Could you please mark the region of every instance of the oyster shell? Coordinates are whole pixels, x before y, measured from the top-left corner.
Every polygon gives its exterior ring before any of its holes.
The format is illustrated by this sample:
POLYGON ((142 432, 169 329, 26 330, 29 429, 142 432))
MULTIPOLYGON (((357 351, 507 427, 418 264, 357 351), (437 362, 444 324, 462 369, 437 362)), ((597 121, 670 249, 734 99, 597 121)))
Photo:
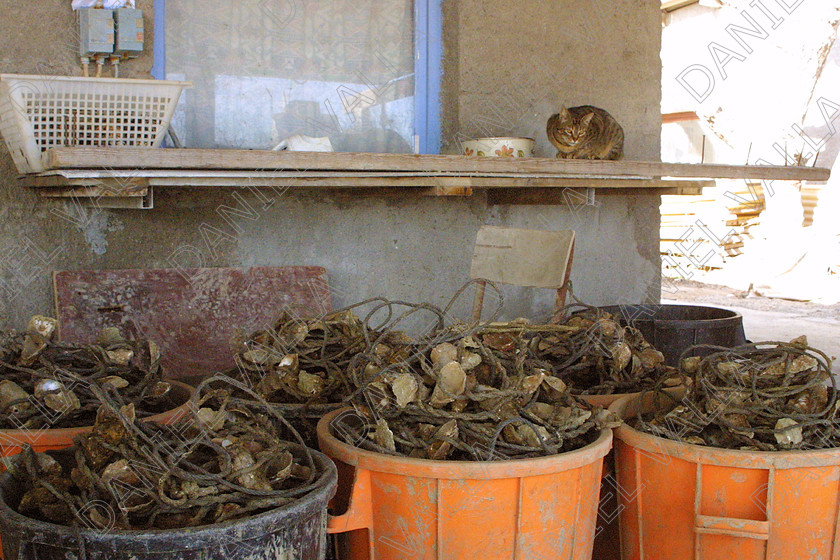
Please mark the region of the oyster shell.
POLYGON ((404 408, 409 404, 416 401, 419 395, 419 384, 415 376, 409 373, 401 373, 395 377, 391 383, 391 389, 395 396, 397 407, 404 408))
POLYGON ((15 415, 21 414, 32 408, 32 404, 29 401, 29 394, 19 385, 13 381, 6 379, 0 382, 0 412, 9 412, 15 415), (21 401, 15 404, 11 404, 16 401, 21 401))
POLYGON ((298 388, 305 394, 311 396, 316 396, 322 393, 325 388, 325 380, 321 377, 315 374, 311 374, 305 371, 300 371, 298 379, 298 388))
POLYGON ((435 371, 439 371, 447 364, 451 362, 457 361, 458 349, 450 343, 440 343, 431 350, 430 357, 435 371))
POLYGON ((776 423, 774 428, 776 431, 774 434, 776 440, 780 447, 787 448, 797 445, 803 442, 803 438, 802 429, 796 421, 790 418, 780 418, 776 423))
POLYGON ((374 435, 374 441, 380 446, 391 451, 396 451, 396 446, 393 433, 385 419, 380 418, 376 423, 374 435))
POLYGON ((118 348, 111 350, 106 350, 105 353, 110 361, 115 364, 125 366, 129 364, 134 355, 134 351, 128 348, 118 348))
POLYGON ((431 406, 438 408, 452 402, 465 392, 467 376, 459 363, 455 361, 451 361, 441 368, 438 380, 433 391, 430 402, 431 406))
POLYGON ((620 371, 624 370, 630 362, 633 356, 632 350, 628 344, 622 341, 611 349, 611 354, 615 370, 620 371))
POLYGON ((50 340, 57 328, 58 323, 57 319, 40 315, 33 315, 30 319, 26 328, 30 331, 34 331, 46 340, 50 340))
POLYGON ((122 389, 129 386, 128 381, 121 377, 117 376, 108 376, 103 378, 99 381, 101 385, 109 385, 115 389, 122 389))

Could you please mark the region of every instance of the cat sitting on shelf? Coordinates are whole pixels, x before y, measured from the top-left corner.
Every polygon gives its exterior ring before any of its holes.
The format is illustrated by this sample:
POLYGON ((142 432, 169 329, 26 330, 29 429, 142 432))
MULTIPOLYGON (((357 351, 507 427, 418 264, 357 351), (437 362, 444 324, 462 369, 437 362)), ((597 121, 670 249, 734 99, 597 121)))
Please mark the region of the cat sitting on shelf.
POLYGON ((618 160, 623 157, 624 133, 622 127, 607 111, 589 105, 561 109, 559 113, 552 115, 547 121, 547 133, 549 141, 558 149, 557 158, 618 160))

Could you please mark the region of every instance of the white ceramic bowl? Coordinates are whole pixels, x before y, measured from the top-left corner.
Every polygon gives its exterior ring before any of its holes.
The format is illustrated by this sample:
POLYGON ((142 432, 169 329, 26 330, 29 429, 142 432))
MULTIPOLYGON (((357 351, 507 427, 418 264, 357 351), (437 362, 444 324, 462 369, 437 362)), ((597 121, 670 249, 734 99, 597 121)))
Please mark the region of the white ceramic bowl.
POLYGON ((470 156, 505 157, 534 157, 534 146, 535 142, 533 138, 511 137, 486 137, 461 142, 461 150, 463 155, 470 156))

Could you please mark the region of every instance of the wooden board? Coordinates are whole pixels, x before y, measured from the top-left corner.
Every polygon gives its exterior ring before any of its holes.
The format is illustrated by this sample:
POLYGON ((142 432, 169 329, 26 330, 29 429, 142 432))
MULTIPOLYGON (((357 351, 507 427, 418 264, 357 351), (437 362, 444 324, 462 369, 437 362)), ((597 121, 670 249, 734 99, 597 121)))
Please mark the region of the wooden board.
POLYGON ((106 197, 146 196, 150 184, 148 178, 128 175, 103 177, 101 172, 92 176, 77 178, 56 174, 40 176, 27 175, 18 179, 22 186, 35 187, 42 189, 53 189, 57 188, 66 190, 81 189, 97 189, 99 197, 106 197))
MULTIPOLYGON (((257 172, 247 173, 240 171, 195 172, 148 170, 145 180, 149 186, 162 187, 212 188, 217 187, 301 189, 313 188, 326 189, 367 189, 379 191, 390 188, 415 189, 428 188, 465 194, 472 188, 533 190, 537 189, 593 188, 606 189, 684 189, 694 192, 715 183, 708 180, 676 180, 636 178, 590 178, 520 174, 515 176, 467 176, 433 175, 407 176, 401 173, 382 172, 377 176, 367 173, 346 174, 342 176, 312 177, 312 172, 257 172)), ((89 178, 84 178, 79 170, 69 171, 53 171, 49 176, 28 176, 21 179, 21 185, 36 188, 41 196, 74 196, 74 191, 85 188, 100 189, 94 192, 109 192, 100 186, 105 180, 100 175, 104 172, 91 170, 89 178)), ((113 171, 113 181, 123 180, 120 175, 128 172, 113 171)))
POLYGON ((300 315, 321 315, 331 309, 327 274, 323 267, 300 267, 210 268, 194 269, 62 271, 54 273, 54 291, 60 340, 83 343, 92 342, 105 326, 117 326, 124 336, 140 336, 153 340, 160 346, 167 375, 171 377, 206 375, 227 369, 234 365, 230 343, 239 327, 246 335, 257 329, 270 327, 284 309, 300 315))
POLYGON ((92 185, 88 186, 44 187, 37 190, 38 195, 44 197, 71 198, 95 198, 99 200, 121 198, 129 198, 134 197, 141 198, 149 195, 149 191, 148 187, 123 194, 115 194, 112 189, 92 185))
POLYGON ((474 279, 479 278, 501 283, 542 288, 559 288, 563 286, 569 259, 574 244, 575 232, 571 230, 554 231, 505 228, 484 225, 478 232, 471 266, 470 277, 474 279))
MULTIPOLYGON (((564 189, 550 188, 496 188, 487 190, 487 204, 492 205, 561 205, 580 206, 582 189, 573 187, 564 189)), ((703 187, 697 186, 682 186, 678 187, 664 187, 653 189, 610 188, 598 190, 597 197, 618 195, 625 196, 650 196, 669 195, 680 196, 701 194, 703 187)))
POLYGON ((457 180, 478 180, 499 181, 498 187, 513 186, 514 181, 525 179, 538 181, 567 182, 571 186, 587 187, 595 185, 610 187, 612 183, 617 183, 616 188, 631 188, 665 187, 684 185, 710 187, 715 185, 715 180, 705 179, 664 179, 636 176, 598 176, 586 177, 547 173, 508 171, 461 173, 449 171, 365 171, 245 170, 129 169, 59 169, 19 177, 20 186, 31 186, 37 188, 55 186, 59 184, 85 184, 94 180, 126 183, 130 179, 142 178, 150 185, 164 181, 177 180, 190 181, 194 180, 247 179, 410 179, 435 178, 457 180))
POLYGON ((776 180, 796 180, 827 181, 831 170, 821 168, 773 166, 746 166, 711 164, 686 164, 628 161, 574 160, 550 158, 505 158, 434 155, 355 153, 330 153, 221 149, 87 148, 55 148, 47 152, 45 158, 47 169, 229 169, 268 170, 415 171, 457 172, 462 174, 497 172, 547 173, 568 175, 719 178, 776 180))
POLYGON ((661 3, 661 9, 664 11, 671 11, 693 4, 698 2, 698 0, 663 0, 661 3))

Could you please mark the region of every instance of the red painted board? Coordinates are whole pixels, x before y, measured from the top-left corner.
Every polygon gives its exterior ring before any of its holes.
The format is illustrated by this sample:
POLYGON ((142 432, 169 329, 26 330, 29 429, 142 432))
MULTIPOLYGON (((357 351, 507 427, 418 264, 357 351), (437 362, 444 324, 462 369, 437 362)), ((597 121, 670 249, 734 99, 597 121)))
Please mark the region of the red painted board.
POLYGON ((103 327, 117 326, 125 337, 144 337, 160 345, 166 375, 172 378, 211 374, 234 366, 231 339, 239 328, 246 334, 272 326, 284 309, 302 316, 320 315, 331 310, 327 273, 323 267, 282 267, 60 271, 54 273, 54 292, 59 325, 58 336, 61 341, 84 343, 92 342, 103 327))

